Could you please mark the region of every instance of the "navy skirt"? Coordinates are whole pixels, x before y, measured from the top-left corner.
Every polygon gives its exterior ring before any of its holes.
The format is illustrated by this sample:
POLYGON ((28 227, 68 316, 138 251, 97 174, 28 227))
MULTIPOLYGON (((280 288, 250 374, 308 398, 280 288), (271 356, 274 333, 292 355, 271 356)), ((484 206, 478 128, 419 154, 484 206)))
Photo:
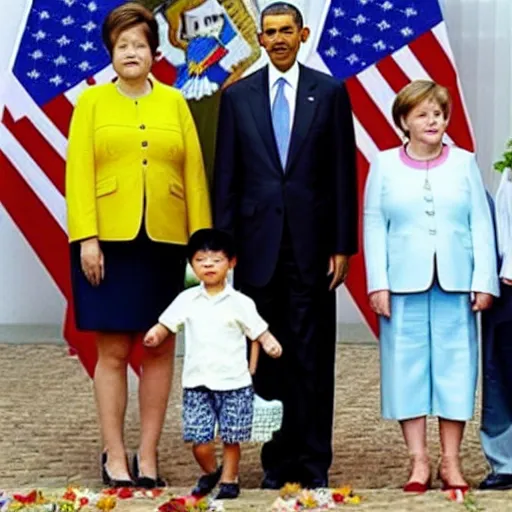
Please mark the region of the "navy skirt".
POLYGON ((80 255, 80 242, 75 242, 70 245, 71 253, 71 273, 77 329, 87 331, 124 332, 144 332, 157 322, 159 316, 183 289, 186 262, 185 253, 185 246, 151 241, 143 228, 140 233, 134 240, 118 242, 99 241, 105 260, 105 277, 98 287, 93 287, 86 279, 81 268, 80 255))

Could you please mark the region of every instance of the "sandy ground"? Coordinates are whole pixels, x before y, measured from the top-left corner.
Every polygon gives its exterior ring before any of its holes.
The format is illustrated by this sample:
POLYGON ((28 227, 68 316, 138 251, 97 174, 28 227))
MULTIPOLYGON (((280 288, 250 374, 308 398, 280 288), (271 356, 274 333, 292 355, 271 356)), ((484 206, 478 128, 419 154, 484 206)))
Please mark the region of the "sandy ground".
MULTIPOLYGON (((15 489, 40 487, 56 489, 74 483, 98 488, 100 445, 91 383, 78 361, 67 356, 65 347, 52 345, 0 345, 0 455, 0 488, 15 489)), ((449 502, 441 492, 433 491, 424 496, 406 496, 399 490, 408 474, 408 461, 397 424, 379 418, 378 353, 374 345, 339 345, 337 357, 337 378, 334 447, 335 456, 330 476, 331 485, 351 485, 365 498, 359 510, 460 510, 462 506, 449 502)), ((181 411, 179 378, 176 377, 160 449, 160 470, 174 490, 187 489, 195 482, 198 472, 189 450, 181 441, 180 421, 181 411)), ((244 488, 242 497, 227 506, 227 510, 267 511, 275 497, 275 493, 257 491, 262 474, 259 464, 259 445, 244 446, 241 472, 244 488)), ((487 466, 479 448, 478 416, 468 425, 463 447, 463 462, 466 475, 470 483, 476 485, 486 474, 487 466)), ((512 510, 512 493, 476 493, 478 503, 486 510, 512 510)), ((126 438, 128 449, 135 450, 137 445, 138 421, 136 392, 131 394, 126 423, 126 438)), ((429 427, 429 440, 434 470, 439 452, 437 424, 432 421, 429 427)), ((155 504, 146 502, 136 503, 122 503, 120 510, 152 510, 155 504)), ((181 360, 177 359, 177 376, 180 372, 181 360)))

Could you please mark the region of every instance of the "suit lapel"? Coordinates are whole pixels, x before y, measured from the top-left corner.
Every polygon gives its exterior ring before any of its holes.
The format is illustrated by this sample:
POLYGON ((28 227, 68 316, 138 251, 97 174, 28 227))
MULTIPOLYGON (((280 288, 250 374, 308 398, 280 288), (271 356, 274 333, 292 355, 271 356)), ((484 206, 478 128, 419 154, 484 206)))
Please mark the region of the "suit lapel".
POLYGON ((304 142, 307 137, 312 121, 313 121, 319 99, 315 94, 315 90, 317 85, 315 78, 304 66, 300 65, 299 81, 296 102, 294 119, 288 156, 286 170, 288 172, 296 159, 304 142))
POLYGON ((260 134, 277 171, 282 172, 282 168, 275 139, 270 107, 269 80, 268 65, 260 71, 260 76, 258 76, 252 85, 252 95, 249 99, 251 106, 252 113, 255 119, 260 134))

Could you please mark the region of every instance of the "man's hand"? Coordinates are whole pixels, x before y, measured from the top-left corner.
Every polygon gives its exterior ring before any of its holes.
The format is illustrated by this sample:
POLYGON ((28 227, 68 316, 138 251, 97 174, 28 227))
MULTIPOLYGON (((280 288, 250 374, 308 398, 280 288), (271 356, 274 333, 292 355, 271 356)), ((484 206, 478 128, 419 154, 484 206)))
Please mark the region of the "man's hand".
POLYGON ((480 292, 474 292, 474 298, 472 304, 472 310, 475 312, 486 310, 492 307, 493 300, 493 296, 489 294, 480 292))
POLYGON ((331 291, 335 289, 344 282, 347 276, 349 268, 349 256, 344 255, 340 254, 336 254, 331 256, 329 260, 329 268, 328 275, 333 275, 332 280, 329 289, 331 291))
POLYGON ((85 276, 92 286, 99 286, 100 282, 104 279, 105 272, 104 265, 104 256, 100 248, 99 242, 98 238, 94 237, 87 240, 82 241, 80 245, 81 249, 81 266, 85 276))
POLYGON ((389 290, 380 290, 374 292, 369 295, 370 308, 378 315, 390 318, 391 314, 390 299, 390 294, 389 290))
POLYGON ((170 332, 163 324, 157 324, 148 331, 143 340, 143 345, 147 347, 152 348, 156 347, 162 344, 170 334, 170 332))

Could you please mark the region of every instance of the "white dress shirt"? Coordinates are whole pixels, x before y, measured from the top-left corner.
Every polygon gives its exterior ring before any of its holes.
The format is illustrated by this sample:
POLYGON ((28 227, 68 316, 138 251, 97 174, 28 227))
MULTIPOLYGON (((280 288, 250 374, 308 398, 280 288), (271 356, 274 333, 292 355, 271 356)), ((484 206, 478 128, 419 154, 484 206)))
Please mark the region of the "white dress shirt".
POLYGON ((284 73, 280 71, 271 63, 269 63, 269 82, 270 104, 270 108, 272 108, 277 92, 278 87, 277 82, 280 78, 284 78, 286 80, 286 84, 284 88, 284 93, 290 108, 290 132, 292 131, 294 116, 295 115, 297 91, 298 91, 299 75, 300 70, 298 62, 296 61, 291 68, 284 73))
POLYGON ((185 332, 185 353, 182 380, 184 389, 202 386, 219 391, 239 389, 251 385, 252 381, 248 368, 246 336, 253 341, 268 329, 268 325, 259 315, 253 300, 237 291, 228 284, 219 295, 210 296, 202 285, 187 289, 178 296, 159 318, 159 322, 176 334, 182 327, 185 332))

